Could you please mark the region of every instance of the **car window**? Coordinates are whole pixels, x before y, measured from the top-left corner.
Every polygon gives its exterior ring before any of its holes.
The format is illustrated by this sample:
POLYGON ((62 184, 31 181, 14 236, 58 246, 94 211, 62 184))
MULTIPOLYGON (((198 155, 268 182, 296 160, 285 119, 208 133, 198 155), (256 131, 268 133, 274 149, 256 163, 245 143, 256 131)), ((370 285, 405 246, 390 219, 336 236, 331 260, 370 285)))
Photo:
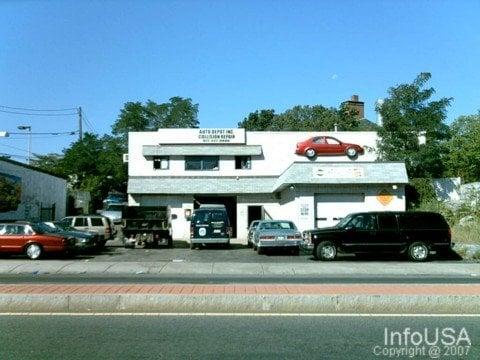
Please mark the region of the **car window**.
POLYGON ((359 230, 370 230, 375 228, 374 216, 370 214, 362 214, 354 217, 349 224, 355 228, 359 230))
POLYGON ((379 229, 384 230, 393 230, 397 229, 397 223, 396 216, 393 214, 379 214, 378 217, 378 223, 379 229))
POLYGON ((89 226, 86 223, 86 218, 75 218, 73 226, 75 227, 76 226, 89 226))
POLYGON ((90 218, 91 222, 91 226, 92 226, 96 227, 103 226, 103 222, 102 218, 90 218))
POLYGON ((224 211, 218 210, 206 210, 202 211, 197 211, 195 212, 193 221, 196 223, 203 223, 213 221, 225 221, 226 217, 226 213, 224 211))
POLYGON ((277 221, 279 222, 269 222, 263 223, 261 229, 274 229, 278 230, 283 229, 295 229, 295 225, 293 223, 289 222, 283 222, 277 221))
POLYGON ((326 138, 327 143, 333 145, 339 145, 340 143, 337 139, 331 138, 326 138))
POLYGON ((326 142, 324 137, 315 137, 317 138, 313 138, 312 141, 313 143, 318 144, 325 144, 326 142))

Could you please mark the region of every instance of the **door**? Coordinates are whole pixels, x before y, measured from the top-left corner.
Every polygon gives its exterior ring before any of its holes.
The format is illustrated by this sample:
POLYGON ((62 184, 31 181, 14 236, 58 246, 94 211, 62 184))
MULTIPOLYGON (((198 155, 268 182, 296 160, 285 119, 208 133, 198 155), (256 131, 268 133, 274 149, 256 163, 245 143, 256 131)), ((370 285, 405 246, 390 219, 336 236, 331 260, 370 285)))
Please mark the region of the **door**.
POLYGON ((22 253, 25 241, 25 234, 24 232, 25 228, 23 225, 9 224, 4 224, 0 229, 0 252, 17 253, 22 253))
POLYGON ((376 236, 377 232, 376 219, 375 215, 367 213, 356 215, 346 226, 346 232, 342 243, 346 251, 351 252, 368 252, 375 251, 377 247, 377 243, 376 236))
POLYGON ((403 244, 403 242, 400 237, 399 233, 397 216, 393 213, 382 213, 377 215, 378 228, 376 238, 376 246, 378 251, 387 252, 395 252, 399 251, 403 244))
POLYGON ((76 229, 84 231, 87 231, 89 227, 89 225, 87 219, 88 218, 81 217, 78 217, 74 218, 73 224, 72 226, 76 229))
POLYGON ((263 207, 261 206, 248 206, 247 213, 248 211, 248 216, 247 214, 248 220, 248 228, 252 222, 256 220, 262 220, 263 218, 263 207))
POLYGON ((322 228, 336 225, 341 219, 350 213, 364 211, 365 193, 353 193, 349 194, 341 193, 325 193, 323 194, 315 194, 315 228, 322 228))

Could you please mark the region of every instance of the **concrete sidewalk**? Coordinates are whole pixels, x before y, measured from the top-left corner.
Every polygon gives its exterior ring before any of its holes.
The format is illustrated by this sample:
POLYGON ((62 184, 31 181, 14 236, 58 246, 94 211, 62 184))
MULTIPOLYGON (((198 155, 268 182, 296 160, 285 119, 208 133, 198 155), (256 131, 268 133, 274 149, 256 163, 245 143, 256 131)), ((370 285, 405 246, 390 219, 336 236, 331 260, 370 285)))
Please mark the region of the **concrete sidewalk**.
POLYGON ((73 275, 77 274, 96 275, 139 275, 143 274, 162 275, 254 275, 262 276, 281 275, 295 276, 300 275, 340 275, 412 276, 419 275, 444 276, 480 276, 480 266, 479 262, 450 261, 415 263, 404 261, 350 261, 320 262, 312 261, 304 263, 260 263, 202 262, 176 261, 140 262, 94 262, 74 260, 43 260, 39 261, 19 260, 0 260, 0 274, 54 274, 73 275))
POLYGON ((135 284, 84 285, 56 284, 38 285, 26 284, 15 284, 11 285, 0 285, 0 313, 191 313, 278 313, 301 314, 329 313, 420 314, 480 314, 480 284, 459 285, 453 284, 418 284, 414 285, 382 284, 356 285, 335 284, 321 285, 316 284, 308 285, 287 284, 281 285, 204 285, 182 284, 149 285, 135 284))

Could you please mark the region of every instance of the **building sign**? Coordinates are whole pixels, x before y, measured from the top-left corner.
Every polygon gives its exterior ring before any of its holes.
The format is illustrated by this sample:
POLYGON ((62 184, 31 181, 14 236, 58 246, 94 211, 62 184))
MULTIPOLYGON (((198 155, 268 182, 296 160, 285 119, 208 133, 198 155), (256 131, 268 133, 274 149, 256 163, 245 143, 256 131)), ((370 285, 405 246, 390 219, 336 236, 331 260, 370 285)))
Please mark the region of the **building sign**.
POLYGON ((384 189, 382 189, 377 195, 377 199, 383 206, 387 206, 389 204, 393 201, 394 197, 388 190, 384 189))
POLYGON ((245 142, 244 137, 244 130, 242 134, 234 130, 241 130, 239 129, 198 129, 198 139, 203 143, 238 143, 239 139, 238 138, 243 136, 242 144, 245 142))
POLYGON ((335 167, 330 167, 324 166, 326 167, 318 167, 312 168, 312 177, 317 178, 364 178, 365 176, 364 169, 360 167, 341 167, 343 168, 335 167))
POLYGON ((202 144, 206 143, 211 144, 245 144, 246 139, 245 134, 245 129, 212 128, 203 128, 199 129, 161 129, 161 138, 159 138, 159 144, 202 144))

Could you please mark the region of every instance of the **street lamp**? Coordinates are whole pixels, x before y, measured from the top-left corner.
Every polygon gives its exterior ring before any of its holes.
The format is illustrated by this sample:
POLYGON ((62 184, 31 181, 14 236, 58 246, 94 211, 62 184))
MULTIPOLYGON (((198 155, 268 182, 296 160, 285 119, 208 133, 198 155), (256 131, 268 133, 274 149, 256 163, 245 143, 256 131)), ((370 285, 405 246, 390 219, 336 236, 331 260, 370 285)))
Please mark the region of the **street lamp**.
POLYGON ((31 126, 27 126, 24 125, 16 127, 20 130, 27 130, 28 132, 28 153, 27 164, 30 165, 31 155, 31 147, 32 143, 31 126))
POLYGON ((0 137, 9 137, 9 133, 5 131, 0 131, 0 137))

